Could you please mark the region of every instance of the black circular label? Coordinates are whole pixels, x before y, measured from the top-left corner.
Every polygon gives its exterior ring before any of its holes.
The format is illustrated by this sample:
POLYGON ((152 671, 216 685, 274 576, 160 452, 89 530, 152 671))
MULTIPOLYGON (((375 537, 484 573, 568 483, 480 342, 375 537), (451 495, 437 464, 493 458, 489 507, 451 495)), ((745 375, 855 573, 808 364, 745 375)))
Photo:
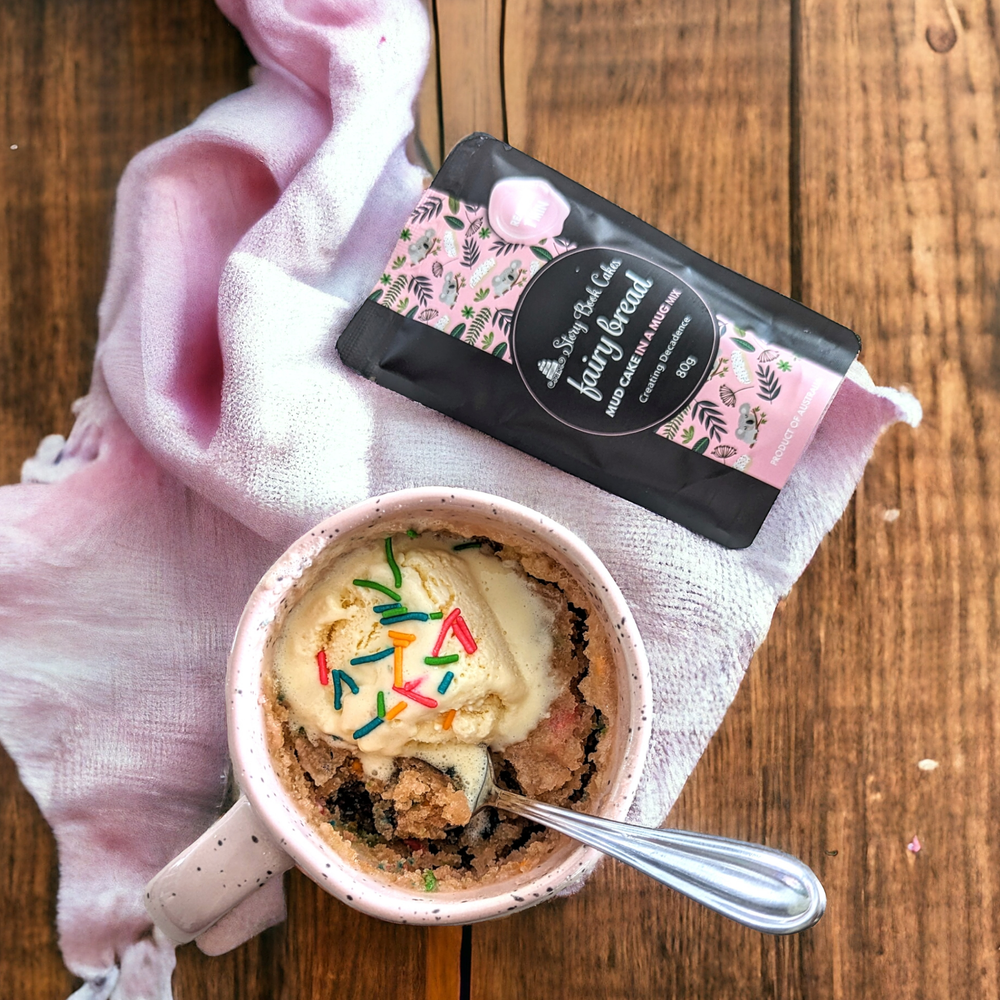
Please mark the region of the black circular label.
POLYGON ((558 420, 587 433, 610 435, 634 433, 664 422, 681 410, 707 378, 717 354, 719 335, 712 314, 700 296, 678 276, 656 264, 626 252, 605 248, 586 248, 557 256, 535 276, 519 300, 513 320, 511 341, 513 359, 527 387, 539 404, 558 420))

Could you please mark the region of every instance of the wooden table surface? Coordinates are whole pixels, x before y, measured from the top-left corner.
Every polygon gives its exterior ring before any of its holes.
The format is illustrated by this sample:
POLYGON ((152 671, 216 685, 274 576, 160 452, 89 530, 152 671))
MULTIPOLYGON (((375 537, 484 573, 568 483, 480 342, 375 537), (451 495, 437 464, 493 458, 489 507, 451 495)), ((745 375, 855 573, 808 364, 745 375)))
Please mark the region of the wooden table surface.
MULTIPOLYGON (((886 433, 852 503, 778 613, 729 714, 669 818, 672 825, 770 843, 805 857, 827 886, 829 912, 815 929, 786 940, 744 930, 609 861, 577 896, 465 931, 455 930, 402 928, 359 917, 296 874, 288 879, 289 921, 219 959, 181 948, 174 983, 177 1000, 352 998, 729 998, 992 998, 1000 994, 1000 811, 998 651, 1000 432, 1000 6, 989 0, 719 0, 435 0, 438 46, 421 104, 421 136, 432 159, 473 127, 493 131, 700 251, 850 326, 864 338, 863 359, 878 383, 910 386, 926 408, 923 426, 886 433)), ((3 482, 13 482, 41 436, 71 428, 70 404, 88 388, 116 180, 132 154, 190 121, 207 103, 246 85, 251 56, 209 0, 7 0, 0 9, 0 437, 3 482)), ((5 754, 0 759, 0 998, 61 998, 77 985, 61 963, 54 927, 57 862, 52 836, 5 754)))

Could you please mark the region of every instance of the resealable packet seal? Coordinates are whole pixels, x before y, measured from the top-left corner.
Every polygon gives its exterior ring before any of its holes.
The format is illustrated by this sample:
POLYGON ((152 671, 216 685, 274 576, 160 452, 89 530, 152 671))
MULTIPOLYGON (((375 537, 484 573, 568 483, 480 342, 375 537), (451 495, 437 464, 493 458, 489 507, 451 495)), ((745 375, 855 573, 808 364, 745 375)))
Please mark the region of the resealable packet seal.
POLYGON ((364 376, 733 549, 749 546, 861 349, 855 333, 786 297, 707 259, 559 173, 486 134, 476 133, 457 144, 416 206, 376 287, 341 335, 337 347, 343 362, 364 376))

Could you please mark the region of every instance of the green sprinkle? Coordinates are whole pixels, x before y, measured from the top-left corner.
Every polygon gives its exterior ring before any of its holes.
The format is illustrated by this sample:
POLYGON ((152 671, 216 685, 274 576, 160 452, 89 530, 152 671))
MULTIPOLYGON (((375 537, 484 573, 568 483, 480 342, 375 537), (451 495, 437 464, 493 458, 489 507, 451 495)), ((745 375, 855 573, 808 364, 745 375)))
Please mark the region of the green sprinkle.
POLYGON ((372 607, 372 611, 377 614, 381 614, 391 610, 404 608, 399 602, 394 602, 396 603, 383 604, 372 607))
POLYGON ((388 563, 392 571, 394 580, 394 584, 397 588, 402 586, 402 576, 401 571, 393 555, 392 542, 391 535, 385 538, 385 552, 388 563))
POLYGON ((377 694, 377 714, 380 719, 383 719, 386 713, 385 700, 384 692, 380 690, 377 694))
POLYGON ((481 548, 482 544, 481 542, 473 541, 459 544, 453 546, 453 551, 460 551, 473 548, 481 548))
POLYGON ((437 620, 443 618, 443 612, 438 611, 429 613, 428 618, 432 620, 437 620))
POLYGON ((435 666, 446 665, 457 662, 459 658, 458 654, 446 654, 448 655, 436 656, 429 656, 424 658, 425 664, 435 666))
POLYGON ((418 537, 418 532, 411 528, 406 531, 407 537, 414 538, 418 537))
POLYGON ((375 653, 357 657, 350 660, 350 665, 358 665, 375 662, 389 656, 393 655, 394 647, 393 646, 375 653))
MULTIPOLYGON (((371 588, 383 593, 394 601, 401 601, 401 595, 380 584, 370 580, 356 579, 352 583, 356 586, 371 588)), ((391 541, 387 539, 387 542, 391 541)))
POLYGON ((423 876, 424 888, 428 893, 436 890, 438 886, 438 880, 432 871, 424 871, 423 876))
POLYGON ((438 687, 438 693, 443 694, 446 692, 451 683, 454 678, 454 675, 452 671, 447 671, 438 687))

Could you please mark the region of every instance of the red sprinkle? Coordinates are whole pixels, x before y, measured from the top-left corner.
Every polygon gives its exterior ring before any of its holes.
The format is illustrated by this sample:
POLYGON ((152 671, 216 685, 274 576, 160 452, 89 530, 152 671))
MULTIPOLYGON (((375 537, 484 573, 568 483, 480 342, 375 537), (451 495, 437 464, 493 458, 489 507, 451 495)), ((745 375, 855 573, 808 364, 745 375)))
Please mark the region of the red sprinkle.
POLYGON ((456 619, 453 625, 453 631, 467 654, 472 654, 478 649, 477 645, 469 630, 467 625, 463 618, 459 615, 456 619))
POLYGON ((441 648, 448 632, 451 628, 453 623, 460 617, 461 613, 460 609, 455 608, 443 619, 439 633, 432 650, 431 656, 438 656, 441 648))
POLYGON ((316 655, 319 672, 319 680, 321 685, 328 686, 329 682, 329 674, 326 657, 325 649, 320 649, 316 655))
POLYGON ((421 694, 416 691, 416 687, 421 683, 424 678, 417 680, 412 680, 401 686, 394 685, 392 690, 397 693, 429 708, 434 708, 438 706, 438 701, 421 694))

